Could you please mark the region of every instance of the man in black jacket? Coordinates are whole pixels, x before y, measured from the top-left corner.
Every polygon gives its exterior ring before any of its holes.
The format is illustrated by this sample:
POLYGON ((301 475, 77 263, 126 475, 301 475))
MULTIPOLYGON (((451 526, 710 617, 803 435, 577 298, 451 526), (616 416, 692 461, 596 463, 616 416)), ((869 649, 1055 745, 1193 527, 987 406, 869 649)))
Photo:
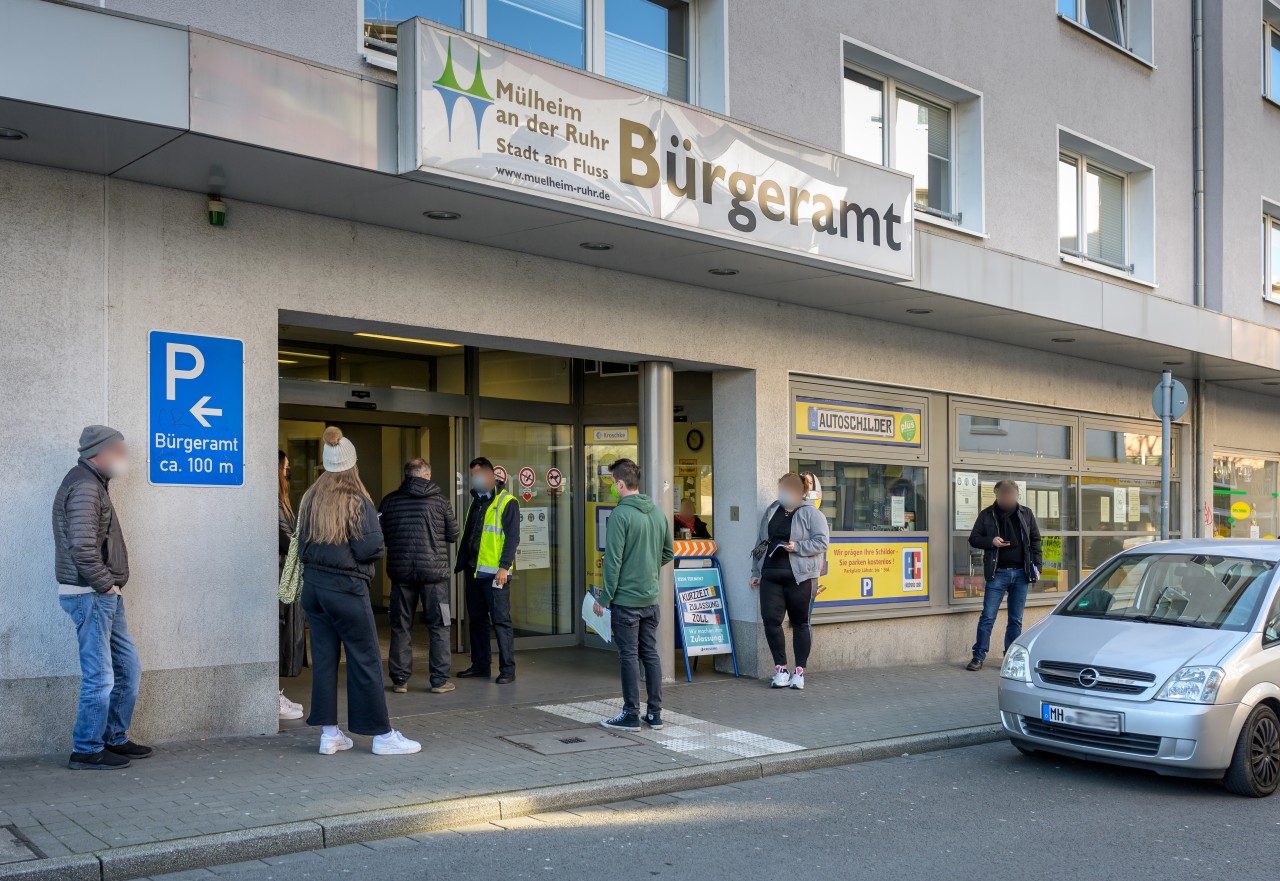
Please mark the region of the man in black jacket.
POLYGON ((996 502, 980 512, 973 526, 969 540, 971 546, 982 550, 985 582, 983 610, 979 620, 972 658, 966 669, 972 671, 980 670, 989 651, 990 637, 1002 600, 1008 596, 1007 621, 1004 643, 1005 651, 1021 634, 1023 613, 1030 584, 1038 581, 1042 565, 1042 546, 1040 533, 1033 511, 1019 503, 1019 486, 1014 480, 1004 479, 995 484, 996 502))
POLYGON ((83 429, 79 446, 79 461, 66 475, 54 498, 52 516, 59 601, 75 626, 82 676, 69 768, 79 770, 128 768, 131 759, 147 758, 154 750, 130 741, 127 735, 138 693, 141 665, 127 626, 123 590, 129 578, 128 556, 122 530, 108 491, 108 482, 125 474, 129 462, 122 433, 108 426, 94 425, 83 429))
POLYGON ((394 693, 405 693, 412 673, 412 634, 413 620, 420 602, 429 632, 430 692, 440 694, 451 692, 456 688, 450 681, 451 657, 450 653, 449 544, 458 541, 459 532, 449 498, 431 478, 431 466, 420 457, 405 463, 403 484, 383 499, 379 509, 387 550, 386 571, 392 582, 390 602, 391 638, 388 662, 394 693))

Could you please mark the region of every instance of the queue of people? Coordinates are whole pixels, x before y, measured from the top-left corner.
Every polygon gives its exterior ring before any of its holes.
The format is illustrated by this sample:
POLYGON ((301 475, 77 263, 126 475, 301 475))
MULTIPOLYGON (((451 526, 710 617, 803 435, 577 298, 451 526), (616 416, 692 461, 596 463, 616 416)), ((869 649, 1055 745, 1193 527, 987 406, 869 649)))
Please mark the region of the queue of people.
MULTIPOLYGON (((412 673, 412 628, 420 611, 429 634, 429 690, 437 694, 451 693, 449 579, 456 572, 465 579, 472 656, 460 679, 492 676, 491 633, 497 636, 499 685, 516 679, 510 592, 519 536, 519 503, 496 479, 493 463, 481 456, 470 462, 470 502, 460 529, 445 491, 432 481, 430 464, 418 457, 405 463, 403 483, 375 506, 359 476, 356 448, 335 425, 322 434, 322 472, 294 510, 289 500, 290 463, 282 450, 278 465, 280 572, 293 545, 302 570, 299 602, 279 604, 280 676, 296 678, 307 663, 312 667, 312 693, 308 724, 321 727, 320 753, 333 754, 354 746, 338 724, 338 667, 345 652, 349 732, 370 736, 377 755, 412 755, 422 747, 390 726, 380 647, 369 592, 377 560, 386 555, 391 587, 391 645, 388 662, 393 694, 406 693, 412 673), (455 567, 449 568, 449 546, 458 543, 455 567)), ((154 752, 128 737, 142 667, 127 626, 124 591, 130 575, 124 533, 110 497, 110 482, 126 473, 130 458, 120 431, 95 424, 82 431, 76 460, 55 495, 52 520, 59 601, 75 628, 82 675, 70 769, 119 769, 154 752)), ((622 458, 609 467, 617 502, 605 538, 603 589, 594 603, 597 616, 610 610, 612 638, 619 654, 623 711, 600 724, 620 731, 662 728, 659 577, 673 558, 673 526, 699 538, 706 528, 689 506, 669 521, 641 489, 641 467, 622 458), (642 671, 647 693, 644 714, 639 703, 642 671)), ((787 472, 779 480, 777 497, 761 515, 749 584, 758 589, 761 620, 775 667, 770 687, 802 690, 812 643, 811 611, 826 560, 830 526, 819 508, 823 491, 816 475, 787 472), (793 664, 789 664, 783 619, 791 623, 793 664)), ((1007 599, 1006 649, 1020 634, 1027 592, 1041 574, 1043 545, 1034 512, 1019 503, 1017 482, 1005 479, 995 485, 995 502, 978 515, 968 542, 983 552, 986 592, 968 670, 982 669, 999 606, 1007 599)), ((300 719, 306 711, 279 692, 279 718, 300 719)))

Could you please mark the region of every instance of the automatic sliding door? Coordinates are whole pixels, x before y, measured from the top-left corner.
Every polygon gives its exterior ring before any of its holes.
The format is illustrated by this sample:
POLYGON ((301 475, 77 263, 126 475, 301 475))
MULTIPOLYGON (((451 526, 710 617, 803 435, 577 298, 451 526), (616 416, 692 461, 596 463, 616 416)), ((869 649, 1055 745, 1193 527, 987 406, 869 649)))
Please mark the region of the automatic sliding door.
POLYGON ((572 425, 565 424, 483 419, 478 421, 478 451, 509 474, 507 488, 517 499, 521 508, 521 535, 511 599, 512 616, 517 638, 524 641, 524 646, 547 643, 573 643, 577 617, 573 594, 572 565, 572 450, 572 425))

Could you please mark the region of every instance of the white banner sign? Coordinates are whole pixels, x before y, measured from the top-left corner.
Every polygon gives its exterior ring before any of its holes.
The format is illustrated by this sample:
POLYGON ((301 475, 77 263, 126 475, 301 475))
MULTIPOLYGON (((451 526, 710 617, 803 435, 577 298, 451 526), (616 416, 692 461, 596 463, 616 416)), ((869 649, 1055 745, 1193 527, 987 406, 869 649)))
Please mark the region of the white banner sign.
POLYGON ((913 274, 912 176, 767 134, 703 111, 415 20, 399 28, 400 172, 427 177, 445 175, 528 192, 598 211, 630 215, 723 238, 836 262, 869 276, 900 280, 913 274))

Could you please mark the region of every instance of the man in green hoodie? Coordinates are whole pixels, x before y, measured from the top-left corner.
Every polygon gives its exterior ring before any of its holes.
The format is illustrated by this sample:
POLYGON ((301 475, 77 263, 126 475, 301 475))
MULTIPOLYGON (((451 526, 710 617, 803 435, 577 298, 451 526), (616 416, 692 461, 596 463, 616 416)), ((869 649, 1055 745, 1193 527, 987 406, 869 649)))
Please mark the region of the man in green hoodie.
POLYGON ((603 569, 603 591, 595 605, 596 614, 601 614, 604 607, 611 608, 611 633, 619 655, 624 706, 618 715, 601 723, 604 728, 638 731, 642 722, 652 730, 661 730, 661 664, 658 649, 658 627, 660 622, 659 587, 659 570, 674 559, 670 520, 659 511, 650 497, 639 492, 641 473, 639 466, 631 459, 618 459, 609 468, 613 481, 612 491, 620 501, 607 522, 603 569), (639 711, 639 683, 641 662, 644 666, 647 692, 647 711, 642 718, 639 711))

